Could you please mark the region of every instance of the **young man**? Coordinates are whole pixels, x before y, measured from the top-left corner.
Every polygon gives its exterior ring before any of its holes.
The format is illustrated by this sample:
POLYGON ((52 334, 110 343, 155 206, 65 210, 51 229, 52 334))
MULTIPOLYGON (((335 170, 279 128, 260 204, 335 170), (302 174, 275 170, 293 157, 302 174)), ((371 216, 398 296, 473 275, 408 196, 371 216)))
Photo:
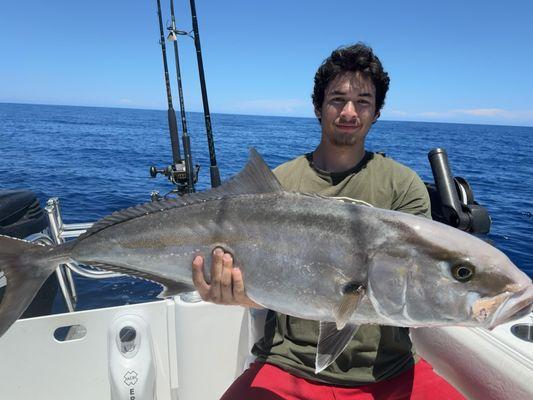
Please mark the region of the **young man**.
MULTIPOLYGON (((389 85, 389 77, 371 48, 359 43, 332 52, 317 71, 312 99, 316 115, 322 127, 321 140, 314 152, 299 157, 276 168, 274 172, 286 190, 362 200, 375 206, 430 217, 430 206, 428 194, 422 181, 412 170, 392 160, 365 150, 365 139, 372 125, 379 117, 389 85)), ((416 363, 407 328, 369 325, 361 326, 342 354, 320 374, 313 373, 318 335, 318 323, 268 311, 264 337, 252 349, 257 358, 256 362, 238 378, 223 396, 223 400, 250 399, 258 400, 291 399, 433 399, 459 399, 464 398, 433 372, 430 366, 422 360, 416 363)), ((193 262, 193 279, 197 289, 204 300, 222 304, 236 304, 248 307, 260 307, 246 296, 243 278, 239 269, 234 269, 231 256, 217 248, 212 259, 211 285, 206 283, 203 273, 203 258, 197 257, 193 262)))

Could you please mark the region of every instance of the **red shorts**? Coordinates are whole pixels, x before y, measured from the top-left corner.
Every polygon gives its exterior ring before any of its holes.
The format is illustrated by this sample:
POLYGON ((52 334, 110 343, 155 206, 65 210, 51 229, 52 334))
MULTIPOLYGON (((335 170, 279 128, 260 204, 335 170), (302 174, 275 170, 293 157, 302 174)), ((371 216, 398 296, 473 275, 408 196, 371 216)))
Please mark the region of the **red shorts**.
POLYGON ((456 400, 465 398, 448 383, 434 372, 431 366, 425 360, 421 360, 412 368, 391 379, 375 383, 354 387, 328 385, 295 376, 274 365, 256 362, 251 365, 230 387, 220 400, 363 400, 402 400, 406 399, 415 400, 456 400))

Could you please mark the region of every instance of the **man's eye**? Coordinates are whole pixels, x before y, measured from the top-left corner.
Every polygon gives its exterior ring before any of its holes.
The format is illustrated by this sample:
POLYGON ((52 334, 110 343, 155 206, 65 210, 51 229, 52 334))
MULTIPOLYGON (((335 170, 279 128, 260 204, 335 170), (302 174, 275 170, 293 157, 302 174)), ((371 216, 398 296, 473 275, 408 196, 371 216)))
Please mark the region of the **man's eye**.
POLYGON ((336 98, 332 98, 331 101, 335 103, 339 103, 344 102, 344 99, 340 97, 334 97, 336 98))
POLYGON ((362 99, 358 101, 359 104, 363 104, 366 105, 370 103, 368 100, 367 100, 362 99))

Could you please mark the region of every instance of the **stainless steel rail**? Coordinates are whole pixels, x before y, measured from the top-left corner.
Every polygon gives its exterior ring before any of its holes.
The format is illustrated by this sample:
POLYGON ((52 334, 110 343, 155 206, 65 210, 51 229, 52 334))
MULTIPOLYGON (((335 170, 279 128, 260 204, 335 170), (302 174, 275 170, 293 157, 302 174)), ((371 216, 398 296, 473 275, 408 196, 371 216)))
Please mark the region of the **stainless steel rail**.
MULTIPOLYGON (((39 234, 33 235, 26 239, 47 245, 64 243, 68 239, 76 238, 82 234, 94 224, 86 223, 65 224, 62 219, 60 210, 59 199, 55 197, 48 200, 45 207, 45 211, 47 214, 49 225, 50 237, 43 234, 39 234)), ((77 294, 72 272, 87 278, 94 279, 104 279, 121 276, 122 274, 107 271, 103 271, 91 268, 83 267, 76 263, 72 262, 61 265, 55 271, 65 301, 68 309, 71 312, 75 311, 77 300, 77 294)))

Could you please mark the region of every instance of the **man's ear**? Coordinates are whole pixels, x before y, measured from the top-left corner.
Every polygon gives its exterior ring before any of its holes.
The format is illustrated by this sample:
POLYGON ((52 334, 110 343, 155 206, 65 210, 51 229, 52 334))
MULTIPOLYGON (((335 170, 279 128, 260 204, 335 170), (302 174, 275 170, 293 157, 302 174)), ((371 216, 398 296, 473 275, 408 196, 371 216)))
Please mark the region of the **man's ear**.
POLYGON ((315 115, 321 125, 321 111, 316 109, 315 107, 314 111, 315 115))
POLYGON ((380 112, 379 111, 377 112, 376 113, 373 119, 372 124, 373 124, 377 121, 380 116, 380 112))

